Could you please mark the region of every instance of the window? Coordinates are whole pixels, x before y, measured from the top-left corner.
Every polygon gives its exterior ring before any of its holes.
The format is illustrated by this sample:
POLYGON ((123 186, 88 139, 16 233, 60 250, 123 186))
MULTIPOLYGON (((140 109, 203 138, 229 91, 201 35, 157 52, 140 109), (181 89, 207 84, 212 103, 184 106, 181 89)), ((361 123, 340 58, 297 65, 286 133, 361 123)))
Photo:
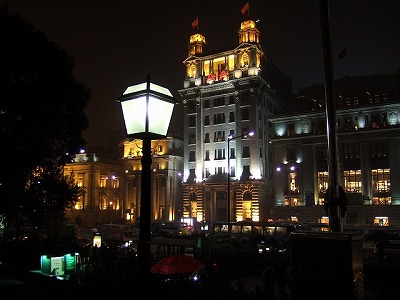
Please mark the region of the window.
POLYGON ((242 108, 241 110, 242 120, 249 120, 249 108, 245 107, 247 108, 242 108))
POLYGON ((206 150, 205 153, 205 160, 208 161, 210 160, 209 155, 209 150, 206 150))
POLYGON ((116 195, 113 195, 113 199, 112 203, 110 203, 111 208, 114 210, 119 210, 120 208, 120 196, 118 194, 114 194, 116 195))
POLYGON ((107 196, 103 194, 104 195, 100 195, 99 200, 99 208, 100 210, 104 210, 107 209, 108 205, 108 201, 107 196))
POLYGON ((195 144, 196 142, 196 135, 192 133, 193 134, 189 134, 189 144, 195 144))
POLYGON ((224 174, 224 170, 223 167, 216 167, 215 170, 215 174, 220 175, 224 174))
POLYGON ((113 176, 112 182, 112 186, 114 189, 118 189, 119 187, 119 179, 114 177, 113 176))
POLYGON ((75 211, 76 210, 79 210, 83 209, 83 195, 79 195, 81 196, 78 196, 78 198, 74 206, 75 211))
POLYGON ((189 113, 193 113, 196 112, 196 101, 194 100, 189 100, 188 102, 187 100, 187 105, 189 113))
POLYGON ((395 125, 399 122, 397 122, 398 117, 397 119, 397 113, 395 112, 390 112, 388 116, 388 121, 389 125, 395 125))
POLYGON ((210 116, 209 115, 205 115, 204 120, 204 124, 205 126, 210 125, 210 116))
POLYGON ((247 191, 245 191, 243 195, 243 211, 244 219, 247 220, 252 220, 252 196, 251 192, 247 191))
POLYGON ((355 193, 361 193, 361 170, 350 170, 348 171, 344 171, 345 186, 345 190, 346 192, 355 193))
POLYGON ((218 131, 214 132, 214 142, 226 141, 225 140, 225 131, 218 131))
POLYGON ((231 166, 230 171, 230 175, 231 177, 235 177, 236 176, 235 167, 236 166, 231 166))
POLYGON ((243 127, 242 130, 242 134, 244 137, 243 136, 244 139, 249 137, 247 135, 250 131, 251 130, 247 127, 243 127))
POLYGON ((372 190, 375 194, 376 193, 390 192, 390 169, 373 169, 372 172, 372 190))
POLYGON ((107 181, 108 177, 104 175, 101 175, 100 182, 100 186, 101 188, 105 188, 107 184, 107 181))
POLYGON ((235 153, 235 148, 230 148, 230 159, 235 159, 236 158, 235 153))
POLYGON ((249 146, 243 146, 243 150, 242 157, 245 158, 249 158, 250 156, 250 150, 249 146))
POLYGON ((289 175, 289 188, 292 193, 300 193, 299 188, 297 186, 297 174, 294 172, 290 172, 289 175))
POLYGON ((195 169, 189 169, 188 183, 189 182, 195 182, 196 177, 195 173, 195 169))
POLYGON ((242 174, 240 179, 243 180, 249 180, 252 176, 252 174, 250 172, 250 166, 248 165, 244 165, 243 168, 242 174))
POLYGON ((328 172, 326 171, 322 172, 318 172, 318 187, 319 193, 325 193, 328 187, 328 172))
POLYGON ((209 168, 205 168, 205 176, 207 179, 210 175, 210 173, 209 168))
POLYGON ((218 114, 214 114, 214 124, 221 124, 225 123, 225 114, 223 113, 216 113, 218 114))
POLYGON ((380 117, 380 115, 378 114, 372 114, 371 119, 371 128, 379 128, 381 124, 380 117))
POLYGON ((83 174, 79 174, 77 180, 77 186, 79 187, 83 187, 84 185, 84 176, 83 174))
POLYGON ((189 151, 189 161, 192 162, 196 160, 195 157, 195 151, 191 150, 193 151, 189 151))
POLYGON ((204 107, 206 108, 210 108, 210 103, 209 99, 205 99, 207 100, 204 100, 204 107))
POLYGON ((372 200, 373 205, 391 205, 391 197, 373 197, 373 202, 372 200))
POLYGON ((235 102, 235 96, 231 95, 230 97, 229 95, 229 104, 234 104, 235 102))
POLYGON ((215 149, 215 159, 218 160, 225 159, 225 149, 215 149))
POLYGON ((309 121, 303 121, 302 124, 302 133, 309 133, 311 132, 311 128, 310 123, 309 121))
POLYGON ((190 115, 189 118, 189 127, 195 127, 196 125, 196 116, 194 115, 190 115))
POLYGON ((249 64, 249 57, 247 53, 244 53, 242 57, 243 61, 243 66, 248 66, 249 64))
POLYGON ((159 183, 160 181, 160 187, 166 187, 166 177, 160 177, 159 183))
POLYGON ((229 122, 234 122, 235 120, 235 116, 234 111, 231 111, 229 114, 229 122))
POLYGON ((205 137, 204 141, 205 143, 209 143, 210 141, 209 133, 207 133, 209 132, 205 133, 205 137))

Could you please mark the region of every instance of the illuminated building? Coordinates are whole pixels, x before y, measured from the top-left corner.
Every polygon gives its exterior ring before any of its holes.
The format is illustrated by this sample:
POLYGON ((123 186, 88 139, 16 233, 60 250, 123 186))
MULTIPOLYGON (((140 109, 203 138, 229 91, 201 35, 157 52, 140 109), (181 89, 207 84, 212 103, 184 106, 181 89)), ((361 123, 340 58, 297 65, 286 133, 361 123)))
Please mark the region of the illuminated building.
MULTIPOLYGON (((98 157, 94 154, 88 155, 84 152, 76 155, 72 162, 65 166, 64 175, 73 176, 76 183, 82 187, 82 192, 76 205, 65 213, 69 223, 76 223, 83 227, 88 226, 93 227, 97 224, 118 223, 129 223, 134 224, 140 216, 140 200, 142 143, 141 139, 122 142, 123 150, 123 159, 111 160, 98 157)), ((170 137, 151 141, 153 178, 152 187, 152 220, 179 220, 181 216, 181 177, 183 162, 183 140, 170 137)))
POLYGON ((66 211, 66 215, 69 223, 73 223, 84 227, 88 226, 93 227, 99 223, 114 223, 119 222, 123 217, 123 210, 125 206, 124 199, 124 170, 118 160, 104 159, 97 157, 94 153, 88 155, 83 151, 75 156, 71 163, 65 165, 64 170, 64 175, 73 177, 75 182, 82 189, 78 200, 72 208, 66 211))
MULTIPOLYGON (((152 158, 152 187, 151 220, 170 220, 168 221, 180 220, 181 216, 182 197, 181 192, 181 176, 183 168, 183 141, 172 137, 169 137, 158 140, 151 140, 152 158)), ((135 220, 139 216, 140 208, 140 190, 141 176, 142 140, 133 140, 124 142, 124 153, 122 162, 124 166, 125 174, 126 178, 125 185, 126 208, 132 210, 132 216, 135 220)))
POLYGON ((188 56, 184 61, 186 72, 183 89, 178 90, 184 106, 184 166, 182 190, 183 196, 182 212, 184 217, 192 217, 204 222, 227 221, 229 214, 232 221, 252 220, 257 221, 266 221, 270 216, 270 211, 274 206, 274 197, 272 181, 274 171, 271 167, 273 154, 268 142, 272 129, 267 118, 280 109, 281 97, 291 95, 291 80, 284 77, 263 50, 260 44, 260 33, 254 20, 246 20, 240 24, 238 46, 221 52, 208 54, 204 52, 206 44, 206 37, 198 32, 189 38, 188 56), (244 138, 232 139, 228 150, 228 136, 244 138), (231 191, 229 212, 227 190, 231 191), (227 188, 228 172, 230 176, 230 189, 227 188), (244 136, 251 131, 255 132, 253 137, 244 136), (227 170, 229 163, 230 159, 230 171, 227 170))
MULTIPOLYGON (((335 80, 335 88, 339 158, 340 185, 344 188, 348 201, 348 206, 344 224, 355 224, 400 225, 400 178, 399 174, 400 156, 398 149, 400 149, 400 75, 372 75, 371 76, 347 77, 335 80)), ((275 184, 276 200, 275 217, 284 219, 297 218, 301 222, 323 222, 326 215, 323 207, 325 194, 328 182, 326 124, 324 98, 325 90, 321 83, 308 88, 299 89, 298 95, 292 97, 286 106, 287 110, 282 114, 271 116, 269 119, 275 129, 271 139, 275 155, 275 184)))

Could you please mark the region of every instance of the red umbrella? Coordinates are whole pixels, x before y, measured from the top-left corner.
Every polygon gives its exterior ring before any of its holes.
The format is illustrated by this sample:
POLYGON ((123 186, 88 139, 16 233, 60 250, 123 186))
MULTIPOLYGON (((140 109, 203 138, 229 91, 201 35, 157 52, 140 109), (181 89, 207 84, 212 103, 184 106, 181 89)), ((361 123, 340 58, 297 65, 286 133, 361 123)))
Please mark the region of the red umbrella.
POLYGON ((190 256, 184 255, 172 255, 162 259, 152 267, 151 272, 161 274, 177 274, 192 273, 196 271, 201 270, 205 268, 204 264, 200 261, 190 256))

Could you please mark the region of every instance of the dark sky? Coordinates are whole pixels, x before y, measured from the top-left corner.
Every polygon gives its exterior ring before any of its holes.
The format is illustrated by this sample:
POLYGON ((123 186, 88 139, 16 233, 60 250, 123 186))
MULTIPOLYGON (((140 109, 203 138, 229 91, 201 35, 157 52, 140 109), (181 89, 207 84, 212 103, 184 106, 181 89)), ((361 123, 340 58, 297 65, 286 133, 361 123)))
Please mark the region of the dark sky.
MULTIPOLYGON (((89 146, 108 145, 111 138, 124 139, 125 133, 120 105, 115 101, 129 85, 144 82, 149 72, 153 82, 168 88, 179 101, 177 90, 183 88, 185 70, 182 62, 187 56, 187 46, 190 35, 196 33, 190 24, 199 16, 199 32, 205 35, 207 43, 207 52, 231 49, 238 45, 238 30, 244 18, 240 12, 246 0, 184 0, 138 0, 0 0, 0 5, 7 5, 10 13, 15 13, 46 34, 47 38, 68 51, 69 55, 75 58, 75 77, 90 89, 92 98, 86 109, 90 124, 84 136, 89 146)), ((400 65, 400 0, 332 0, 331 5, 331 28, 334 77, 378 74, 383 73, 393 74, 400 65), (336 56, 345 47, 347 55, 339 61, 336 56)), ((294 93, 300 87, 305 87, 324 82, 321 40, 319 0, 254 0, 250 2, 250 18, 261 21, 257 23, 260 31, 263 49, 282 71, 284 75, 292 78, 294 93)), ((169 131, 182 132, 182 107, 176 107, 169 131)))

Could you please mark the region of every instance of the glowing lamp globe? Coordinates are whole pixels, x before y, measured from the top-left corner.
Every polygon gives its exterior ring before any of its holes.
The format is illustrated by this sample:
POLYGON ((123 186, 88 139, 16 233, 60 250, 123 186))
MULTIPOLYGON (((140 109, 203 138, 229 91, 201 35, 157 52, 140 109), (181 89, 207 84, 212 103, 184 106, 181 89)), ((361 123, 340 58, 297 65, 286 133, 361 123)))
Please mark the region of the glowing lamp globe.
POLYGON ((123 116, 127 133, 128 136, 140 139, 150 138, 155 139, 165 137, 167 133, 172 115, 174 106, 177 102, 171 93, 168 89, 159 85, 150 82, 150 76, 148 75, 146 79, 146 82, 130 86, 126 89, 122 96, 117 99, 121 104, 123 116))

